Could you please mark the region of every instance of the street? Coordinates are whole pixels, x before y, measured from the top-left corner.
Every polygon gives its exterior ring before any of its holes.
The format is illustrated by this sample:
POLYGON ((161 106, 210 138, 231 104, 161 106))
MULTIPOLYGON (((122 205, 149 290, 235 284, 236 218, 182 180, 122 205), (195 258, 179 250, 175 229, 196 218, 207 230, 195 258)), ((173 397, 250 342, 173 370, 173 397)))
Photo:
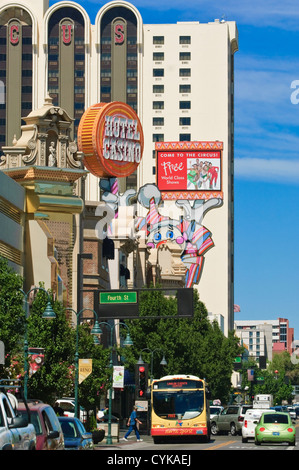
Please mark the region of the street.
MULTIPOLYGON (((269 444, 265 443, 260 446, 256 446, 253 440, 249 440, 247 444, 242 443, 242 436, 220 435, 212 436, 209 443, 200 442, 199 440, 183 439, 177 441, 173 440, 170 442, 159 444, 154 444, 151 436, 145 435, 141 436, 143 440, 142 442, 137 442, 136 437, 132 434, 128 442, 121 440, 124 434, 121 430, 119 442, 111 445, 106 445, 105 439, 95 447, 98 450, 110 451, 108 455, 111 455, 111 451, 117 453, 117 455, 121 454, 121 451, 132 452, 132 456, 135 452, 140 453, 138 451, 163 454, 164 453, 173 455, 176 452, 186 452, 186 456, 190 451, 193 455, 194 451, 205 450, 214 450, 212 451, 222 450, 237 451, 235 450, 258 451, 266 451, 299 450, 299 444, 295 446, 289 446, 286 444, 269 444)), ((296 426, 296 431, 297 443, 299 443, 299 423, 296 426)), ((184 465, 184 461, 179 463, 184 465)))

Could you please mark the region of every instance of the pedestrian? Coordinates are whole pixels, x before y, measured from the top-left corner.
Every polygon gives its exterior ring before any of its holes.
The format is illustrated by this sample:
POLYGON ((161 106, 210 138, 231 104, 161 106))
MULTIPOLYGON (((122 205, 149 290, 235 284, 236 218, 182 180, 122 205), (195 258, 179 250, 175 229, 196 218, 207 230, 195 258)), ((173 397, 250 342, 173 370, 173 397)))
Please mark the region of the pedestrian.
POLYGON ((54 409, 56 415, 59 416, 64 416, 64 410, 60 407, 58 402, 55 402, 53 409, 54 409))
POLYGON ((134 406, 133 410, 128 421, 127 425, 129 425, 129 428, 123 439, 123 440, 127 441, 129 439, 127 439, 131 432, 134 430, 137 438, 137 442, 143 441, 143 439, 140 439, 139 430, 138 432, 137 424, 141 424, 141 421, 138 420, 137 415, 137 406, 134 406))

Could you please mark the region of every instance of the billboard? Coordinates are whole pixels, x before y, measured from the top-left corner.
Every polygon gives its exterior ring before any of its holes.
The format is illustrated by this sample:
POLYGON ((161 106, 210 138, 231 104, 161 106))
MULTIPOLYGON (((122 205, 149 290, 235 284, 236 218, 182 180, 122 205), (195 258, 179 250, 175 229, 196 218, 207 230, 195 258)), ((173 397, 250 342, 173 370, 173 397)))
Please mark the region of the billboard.
POLYGON ((162 195, 162 200, 173 199, 188 199, 192 200, 199 199, 223 198, 222 187, 222 157, 223 143, 218 141, 213 141, 197 142, 159 142, 155 144, 156 156, 156 183, 162 195))

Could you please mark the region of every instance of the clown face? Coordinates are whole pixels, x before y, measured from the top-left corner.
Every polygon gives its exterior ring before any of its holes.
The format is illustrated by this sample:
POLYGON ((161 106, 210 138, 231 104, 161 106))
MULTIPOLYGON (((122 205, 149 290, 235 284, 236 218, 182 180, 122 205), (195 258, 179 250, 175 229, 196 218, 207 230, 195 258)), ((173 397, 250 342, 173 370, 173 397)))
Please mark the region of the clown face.
POLYGON ((186 249, 185 248, 187 238, 186 234, 181 232, 178 227, 172 225, 168 223, 167 225, 158 224, 150 230, 147 240, 147 245, 151 248, 158 248, 162 245, 170 241, 175 242, 181 246, 182 250, 186 249))

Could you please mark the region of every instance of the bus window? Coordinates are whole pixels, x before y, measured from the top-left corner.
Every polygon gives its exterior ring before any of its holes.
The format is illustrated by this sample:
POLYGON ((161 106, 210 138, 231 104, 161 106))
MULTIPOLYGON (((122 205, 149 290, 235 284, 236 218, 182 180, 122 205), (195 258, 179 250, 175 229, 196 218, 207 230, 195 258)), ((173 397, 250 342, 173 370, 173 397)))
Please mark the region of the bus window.
POLYGON ((204 390, 192 390, 190 391, 184 390, 184 393, 180 393, 171 391, 158 391, 153 394, 153 408, 156 415, 162 418, 173 419, 190 419, 199 416, 202 412, 204 408, 204 390))

